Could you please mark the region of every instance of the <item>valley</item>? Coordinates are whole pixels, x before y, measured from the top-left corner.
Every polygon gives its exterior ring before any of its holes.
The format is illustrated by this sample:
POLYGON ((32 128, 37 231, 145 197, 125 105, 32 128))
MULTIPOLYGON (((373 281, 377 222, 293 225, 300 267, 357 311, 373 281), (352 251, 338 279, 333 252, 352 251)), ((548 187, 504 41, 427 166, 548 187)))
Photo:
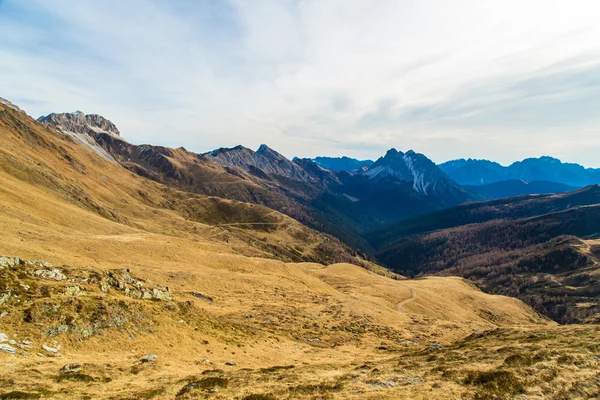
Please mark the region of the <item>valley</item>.
POLYGON ((517 198, 509 204, 479 203, 452 208, 419 220, 408 220, 388 229, 375 232, 371 238, 374 247, 378 249, 378 258, 394 271, 411 276, 417 276, 429 274, 462 276, 478 283, 484 291, 520 298, 539 312, 561 323, 597 323, 600 310, 597 301, 600 288, 597 277, 600 270, 596 251, 600 211, 597 204, 600 186, 591 186, 572 193, 548 196, 517 198))
MULTIPOLYGON (((598 348, 595 305, 587 306, 591 315, 577 314, 579 325, 561 325, 538 312, 544 311, 496 278, 486 273, 489 282, 476 275, 489 261, 468 272, 453 264, 439 269, 438 253, 462 266, 463 260, 505 249, 503 240, 479 243, 472 237, 525 234, 524 247, 514 247, 519 259, 530 262, 525 270, 545 273, 543 282, 555 279, 566 287, 593 287, 597 249, 593 238, 577 239, 594 233, 596 187, 567 194, 516 198, 508 202, 459 204, 470 199, 467 192, 434 169, 435 165, 415 153, 392 152, 378 163, 378 174, 354 176, 346 172, 334 173, 304 159, 290 165, 267 147, 255 152, 244 148, 220 150, 235 153, 220 161, 181 149, 128 144, 108 120, 77 114, 54 126, 35 121, 10 103, 0 104, 0 334, 0 398, 176 399, 377 399, 516 398, 587 398, 598 396, 598 348), (558 262, 568 275, 557 275, 552 259, 531 262, 544 248, 562 254, 558 262), (435 247, 446 228, 458 230, 448 234, 457 244, 435 247), (402 218, 444 208, 438 217, 402 218), (398 164, 406 176, 400 180, 391 173, 398 164), (393 208, 398 198, 413 211, 393 208), (449 249, 463 251, 449 257, 449 249), (376 193, 387 193, 378 203, 376 193), (418 185, 408 180, 421 176, 418 185)), ((595 294, 588 292, 572 297, 574 304, 594 304, 595 294)), ((514 268, 493 260, 501 268, 514 268)), ((528 282, 525 272, 518 282, 528 282)))

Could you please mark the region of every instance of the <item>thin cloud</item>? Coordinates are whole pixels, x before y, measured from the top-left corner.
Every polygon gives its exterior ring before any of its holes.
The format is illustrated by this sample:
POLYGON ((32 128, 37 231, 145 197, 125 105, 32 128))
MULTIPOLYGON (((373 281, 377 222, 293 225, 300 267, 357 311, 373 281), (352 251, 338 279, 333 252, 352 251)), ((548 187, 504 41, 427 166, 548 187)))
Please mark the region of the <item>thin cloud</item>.
POLYGON ((600 100, 600 27, 595 20, 600 4, 592 0, 525 1, 459 0, 454 1, 288 0, 167 2, 140 0, 117 1, 69 0, 0 0, 0 75, 1 95, 17 103, 33 116, 76 109, 104 115, 116 123, 125 137, 133 142, 180 146, 200 152, 241 143, 254 148, 263 142, 289 156, 344 155, 374 159, 391 147, 421 151, 437 161, 460 157, 485 157, 507 163, 522 157, 547 154, 599 168, 597 155, 600 145, 598 108, 600 100))

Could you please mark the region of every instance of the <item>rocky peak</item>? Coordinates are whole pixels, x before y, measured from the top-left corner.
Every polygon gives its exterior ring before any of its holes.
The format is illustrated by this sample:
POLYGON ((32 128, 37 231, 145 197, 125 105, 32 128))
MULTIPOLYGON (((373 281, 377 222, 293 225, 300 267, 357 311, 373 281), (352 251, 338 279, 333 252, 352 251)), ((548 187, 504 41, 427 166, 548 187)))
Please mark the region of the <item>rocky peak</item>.
POLYGON ((286 159, 285 157, 276 151, 272 149, 265 144, 261 144, 256 153, 265 157, 275 160, 281 160, 286 159))
POLYGON ((83 133, 90 133, 90 131, 98 133, 107 133, 111 135, 120 137, 120 133, 116 126, 109 120, 97 114, 87 114, 87 115, 80 111, 76 111, 72 113, 62 113, 58 114, 54 113, 38 118, 38 121, 49 125, 62 132, 83 133))
POLYGON ((97 114, 89 114, 87 115, 80 111, 76 111, 72 113, 52 113, 46 116, 39 117, 37 121, 47 125, 55 129, 59 132, 70 137, 77 142, 107 160, 116 163, 118 162, 101 146, 97 142, 103 135, 107 135, 112 139, 117 138, 121 140, 119 131, 115 125, 107 119, 97 114))
POLYGON ((402 152, 398 152, 395 148, 391 148, 391 149, 387 151, 385 156, 382 158, 386 159, 390 159, 394 158, 399 155, 403 155, 402 152))
POLYGON ((404 153, 397 151, 394 147, 386 152, 385 156, 378 159, 378 160, 363 174, 371 179, 378 179, 388 177, 392 177, 402 181, 410 182, 413 178, 413 176, 407 165, 404 157, 404 153))
POLYGON ((301 167, 274 150, 263 144, 259 148, 256 152, 240 145, 233 148, 222 148, 203 154, 224 166, 232 166, 237 167, 249 172, 253 168, 257 168, 267 173, 271 173, 302 181, 309 181, 311 176, 301 167))
POLYGON ((379 159, 366 171, 362 174, 372 179, 392 178, 406 182, 412 182, 414 190, 425 195, 434 193, 438 194, 450 190, 450 191, 461 190, 449 177, 428 158, 422 154, 409 150, 406 154, 393 148, 387 151, 385 156, 379 159))

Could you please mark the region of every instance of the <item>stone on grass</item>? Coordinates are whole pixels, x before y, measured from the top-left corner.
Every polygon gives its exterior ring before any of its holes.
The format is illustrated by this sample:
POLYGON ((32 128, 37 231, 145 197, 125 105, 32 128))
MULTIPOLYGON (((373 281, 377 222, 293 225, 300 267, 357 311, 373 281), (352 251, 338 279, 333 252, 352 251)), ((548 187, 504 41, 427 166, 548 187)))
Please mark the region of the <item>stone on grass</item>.
POLYGON ((142 355, 141 362, 144 363, 152 362, 160 358, 155 354, 147 354, 143 356, 142 355))
POLYGON ((7 344, 0 344, 0 352, 4 352, 12 354, 15 354, 17 350, 17 349, 7 344))
POLYGON ((63 366, 60 370, 61 373, 65 373, 66 374, 71 373, 75 373, 80 372, 83 368, 84 367, 80 364, 75 364, 68 364, 63 366))
POLYGON ((59 344, 54 347, 52 347, 44 343, 42 346, 42 348, 46 351, 50 353, 54 353, 55 354, 60 352, 61 347, 59 344))

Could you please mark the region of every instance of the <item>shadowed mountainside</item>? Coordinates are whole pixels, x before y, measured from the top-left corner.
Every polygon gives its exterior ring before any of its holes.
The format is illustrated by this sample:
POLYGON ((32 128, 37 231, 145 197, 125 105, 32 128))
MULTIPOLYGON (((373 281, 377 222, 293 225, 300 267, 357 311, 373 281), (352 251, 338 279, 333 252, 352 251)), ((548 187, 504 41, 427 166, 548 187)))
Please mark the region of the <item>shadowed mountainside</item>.
POLYGON ((462 276, 476 282, 485 292, 514 296, 524 301, 540 312, 562 323, 597 323, 600 319, 600 307, 597 302, 600 291, 600 272, 595 241, 578 238, 594 238, 600 235, 600 205, 572 207, 566 210, 518 220, 498 219, 429 232, 405 236, 378 248, 378 257, 394 271, 412 276, 430 274, 462 276))
POLYGON ((588 187, 571 192, 559 194, 521 196, 505 199, 469 203, 450 208, 413 218, 407 219, 398 223, 388 225, 367 235, 370 242, 377 248, 385 247, 394 242, 407 236, 422 233, 465 225, 485 222, 497 219, 516 219, 529 217, 566 210, 573 207, 600 204, 600 185, 593 185, 588 187))
POLYGON ((488 200, 535 194, 552 194, 568 192, 578 190, 576 187, 554 182, 540 181, 506 180, 483 185, 471 186, 464 186, 465 189, 471 193, 479 195, 484 199, 488 200))

